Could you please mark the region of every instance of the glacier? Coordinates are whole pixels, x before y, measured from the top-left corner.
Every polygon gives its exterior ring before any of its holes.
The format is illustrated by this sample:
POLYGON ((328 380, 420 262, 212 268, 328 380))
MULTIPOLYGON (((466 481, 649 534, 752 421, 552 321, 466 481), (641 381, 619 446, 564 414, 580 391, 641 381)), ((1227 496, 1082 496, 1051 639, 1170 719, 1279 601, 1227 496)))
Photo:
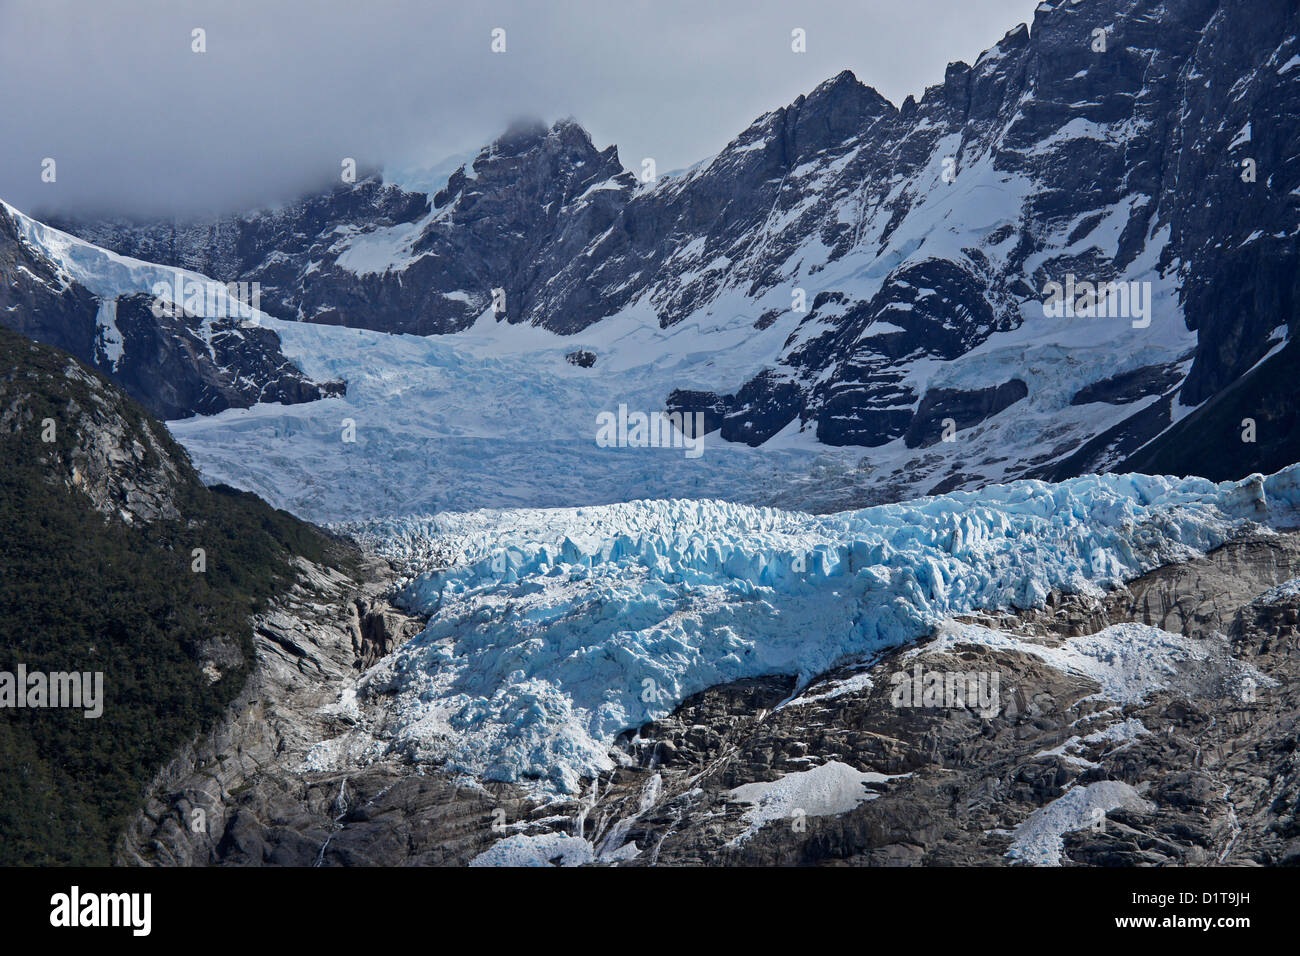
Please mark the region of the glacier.
MULTIPOLYGON (((822 444, 813 422, 796 418, 757 449, 710 434, 699 461, 653 449, 607 449, 596 445, 596 417, 624 405, 645 412, 660 411, 675 388, 733 394, 762 369, 780 370, 782 357, 823 327, 790 308, 790 288, 777 283, 753 299, 748 279, 728 283, 696 311, 665 327, 652 290, 581 332, 562 336, 540 326, 498 322, 490 309, 459 333, 425 337, 279 320, 253 309, 249 323, 275 332, 285 356, 314 381, 346 381, 347 394, 298 405, 263 404, 167 423, 208 482, 230 483, 317 523, 368 515, 613 503, 638 498, 714 498, 823 512, 916 496, 955 476, 970 486, 1011 480, 1123 422, 1141 406, 1095 401, 1077 405, 1072 400, 1088 384, 1145 367, 1169 366, 1186 375, 1197 338, 1182 319, 1178 277, 1157 267, 1170 239, 1166 228, 1155 233, 1124 274, 1131 281, 1150 282, 1157 321, 1136 330, 1127 321, 1047 317, 1034 296, 1021 303, 1016 327, 999 330, 959 357, 912 356, 899 364, 900 388, 978 390, 1014 371, 1029 392, 1014 410, 960 431, 954 443, 911 449, 901 437, 872 448, 822 444), (592 368, 576 367, 566 357, 579 349, 598 356, 592 368), (345 421, 354 423, 356 442, 340 440, 345 421), (777 316, 761 329, 753 321, 760 313, 777 316)), ((959 182, 943 184, 940 163, 950 146, 940 141, 919 180, 927 196, 893 231, 885 254, 873 252, 887 216, 874 215, 860 245, 833 262, 812 234, 791 259, 789 284, 810 291, 836 289, 862 302, 877 294, 890 273, 903 265, 980 246, 985 232, 1008 224, 1034 190, 1031 180, 997 171, 990 156, 965 163, 959 182)), ((80 283, 107 303, 178 280, 207 283, 200 274, 117 255, 42 224, 6 204, 24 243, 56 264, 63 281, 80 283)), ((408 256, 414 225, 338 237, 347 259, 362 274, 400 269, 408 256)), ((1082 239, 1053 234, 1029 265, 1038 271, 1058 256, 1116 244, 1129 204, 1121 202, 1082 239)), ((836 170, 809 171, 812 195, 830 189, 836 170)), ((117 337, 105 311, 101 316, 105 355, 112 359, 117 337)), ((399 179, 426 190, 441 180, 442 172, 399 179)), ((690 287, 696 261, 687 255, 675 287, 690 287)), ((987 246, 982 254, 998 265, 1008 250, 987 246)), ((857 199, 845 198, 835 208, 848 215, 857 199)), ((682 183, 666 179, 658 188, 675 191, 682 183)))
MULTIPOLYGON (((1300 465, 1275 474, 1226 483, 1134 475, 1087 476, 1055 484, 1029 481, 822 516, 713 500, 647 500, 580 508, 497 510, 373 519, 337 527, 406 569, 398 603, 429 617, 425 631, 360 676, 357 696, 384 709, 383 727, 357 726, 347 734, 373 735, 369 753, 388 752, 488 779, 518 782, 541 794, 577 794, 584 779, 615 768, 617 735, 666 715, 689 696, 710 687, 748 677, 793 673, 802 686, 834 667, 941 632, 979 641, 977 630, 952 619, 975 611, 1039 607, 1051 590, 1098 595, 1158 566, 1203 554, 1240 534, 1294 526, 1300 498, 1300 465)), ((1159 664, 1143 664, 1143 641, 1175 661, 1195 654, 1156 629, 1130 626, 1119 637, 1150 688, 1159 677, 1159 664)), ((1095 648, 1084 644, 1039 656, 1109 684, 1095 648)), ((354 741, 335 740, 321 743, 310 759, 313 769, 328 769, 335 755, 368 752, 354 741)))
MULTIPOLYGON (((686 459, 679 449, 603 448, 596 443, 597 416, 626 407, 648 413, 661 410, 674 388, 733 392, 759 369, 773 366, 801 316, 790 312, 762 331, 753 328, 751 303, 736 295, 715 303, 716 313, 663 328, 646 300, 571 336, 498 321, 488 310, 473 327, 453 335, 415 336, 256 317, 279 337, 285 355, 314 381, 347 381, 347 394, 300 405, 265 404, 167 423, 207 479, 243 488, 309 520, 330 523, 366 515, 605 504, 641 498, 711 498, 824 512, 917 495, 934 487, 950 470, 979 475, 982 484, 1019 478, 1027 463, 1060 457, 1066 434, 1099 435, 1134 413, 1137 406, 1071 402, 1084 385, 1154 364, 1188 367, 1196 336, 1179 321, 1161 321, 1136 330, 1125 320, 1048 318, 1035 300, 1025 305, 1020 327, 998 333, 955 360, 919 359, 909 365, 905 383, 919 394, 933 388, 971 390, 1002 380, 1012 368, 1029 390, 1013 411, 958 433, 955 443, 912 449, 901 438, 873 448, 825 445, 817 440, 813 425, 797 419, 756 449, 709 433, 701 459, 686 459), (577 349, 599 356, 593 368, 578 367, 565 359, 577 349), (339 440, 343 421, 355 422, 355 444, 339 440)), ((1151 279, 1162 315, 1174 308, 1176 285, 1149 272, 1137 273, 1151 279)), ((846 286, 875 285, 878 276, 843 276, 846 286)))

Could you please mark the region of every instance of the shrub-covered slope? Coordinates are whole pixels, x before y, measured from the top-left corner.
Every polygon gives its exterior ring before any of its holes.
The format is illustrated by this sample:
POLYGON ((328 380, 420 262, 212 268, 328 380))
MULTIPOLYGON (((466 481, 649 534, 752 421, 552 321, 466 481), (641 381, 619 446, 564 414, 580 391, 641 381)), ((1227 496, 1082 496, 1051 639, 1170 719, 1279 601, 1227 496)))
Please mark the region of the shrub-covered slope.
POLYGON ((64 353, 0 330, 0 672, 103 672, 103 716, 88 719, 82 709, 0 708, 0 864, 107 864, 114 841, 154 772, 186 741, 210 725, 243 684, 252 666, 250 616, 291 581, 294 556, 330 563, 351 562, 351 549, 245 492, 203 486, 184 452, 142 408, 111 384, 64 353))

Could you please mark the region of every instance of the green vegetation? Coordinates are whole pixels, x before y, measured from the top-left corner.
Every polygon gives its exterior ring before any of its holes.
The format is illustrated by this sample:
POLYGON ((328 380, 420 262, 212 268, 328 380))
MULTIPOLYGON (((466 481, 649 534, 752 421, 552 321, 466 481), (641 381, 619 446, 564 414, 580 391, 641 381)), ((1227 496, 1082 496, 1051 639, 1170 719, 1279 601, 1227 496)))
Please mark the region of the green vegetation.
POLYGON ((139 806, 150 779, 181 746, 213 723, 242 687, 250 671, 253 653, 249 618, 293 578, 289 563, 294 555, 337 565, 351 561, 351 548, 247 493, 200 484, 184 453, 143 410, 113 386, 96 376, 94 390, 109 399, 108 413, 134 437, 149 428, 178 471, 173 497, 181 518, 131 524, 95 511, 89 499, 57 475, 60 458, 91 437, 61 427, 54 445, 41 444, 40 422, 47 417, 66 422, 70 399, 83 409, 92 406, 92 386, 66 374, 67 355, 0 329, 0 670, 103 672, 104 715, 91 720, 75 709, 0 709, 0 864, 110 864, 117 835, 139 806), (232 664, 214 684, 200 669, 215 646, 232 664), (206 572, 191 570, 191 551, 198 546, 206 551, 206 572))

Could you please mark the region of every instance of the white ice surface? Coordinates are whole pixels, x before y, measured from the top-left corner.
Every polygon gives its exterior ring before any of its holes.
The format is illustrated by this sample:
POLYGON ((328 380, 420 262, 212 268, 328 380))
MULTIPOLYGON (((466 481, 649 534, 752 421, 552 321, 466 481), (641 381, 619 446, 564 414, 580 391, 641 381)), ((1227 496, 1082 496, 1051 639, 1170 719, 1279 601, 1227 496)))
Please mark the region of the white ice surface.
POLYGON ((594 861, 594 852, 590 843, 582 838, 552 832, 532 835, 516 834, 498 841, 470 861, 470 867, 542 867, 556 865, 567 867, 580 866, 594 861))
POLYGON ((375 520, 351 527, 363 541, 417 573, 399 597, 409 608, 432 614, 426 631, 362 676, 361 694, 391 694, 385 744, 409 756, 491 779, 519 781, 544 791, 574 793, 583 778, 613 768, 609 747, 617 733, 665 715, 690 694, 743 677, 796 673, 803 681, 872 653, 922 638, 942 624, 937 641, 987 643, 1036 654, 1048 665, 1097 681, 1102 697, 1133 703, 1204 661, 1207 650, 1188 639, 1140 625, 1121 625, 1050 648, 949 619, 972 610, 1037 606, 1052 589, 1095 594, 1169 561, 1184 560, 1221 544, 1254 520, 1293 524, 1300 493, 1300 466, 1263 480, 1228 483, 1133 476, 1085 477, 1058 484, 1027 482, 820 517, 713 501, 643 501, 589 508, 475 513, 375 520))
POLYGON ((1120 781, 1106 780, 1072 788, 1060 797, 1037 810, 1015 829, 1007 857, 1013 861, 1038 866, 1060 866, 1064 845, 1064 834, 1094 827, 1105 827, 1105 814, 1117 809, 1148 810, 1153 807, 1130 785, 1120 781))
POLYGON ((842 762, 832 760, 812 769, 784 774, 775 781, 746 784, 731 790, 729 796, 733 801, 750 805, 744 815, 748 828, 733 843, 743 842, 764 826, 775 821, 790 821, 801 815, 807 817, 835 815, 850 811, 866 801, 877 798, 878 794, 866 789, 866 785, 887 783, 893 776, 868 771, 862 772, 842 762))

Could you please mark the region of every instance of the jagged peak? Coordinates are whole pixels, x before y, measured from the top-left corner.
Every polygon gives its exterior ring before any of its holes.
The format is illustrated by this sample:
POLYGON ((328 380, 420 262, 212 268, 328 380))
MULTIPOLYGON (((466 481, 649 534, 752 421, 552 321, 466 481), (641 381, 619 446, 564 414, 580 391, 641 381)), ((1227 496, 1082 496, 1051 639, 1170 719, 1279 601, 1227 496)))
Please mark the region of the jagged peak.
POLYGON ((834 91, 857 88, 867 88, 850 69, 845 69, 834 76, 822 82, 808 95, 809 99, 830 93, 834 91))
POLYGON ((548 132, 548 136, 561 138, 574 135, 579 136, 587 141, 591 142, 590 134, 577 119, 571 116, 566 116, 553 123, 548 132))
POLYGON ((1028 46, 1030 39, 1030 30, 1027 23, 1022 22, 1009 31, 994 45, 981 53, 975 62, 975 66, 980 66, 991 60, 1000 58, 1010 53, 1028 46))
POLYGON ((876 115, 894 111, 895 107, 873 87, 860 81, 851 70, 846 69, 819 84, 806 96, 799 97, 792 106, 802 104, 805 108, 816 107, 823 103, 832 103, 847 100, 854 100, 860 108, 876 115))
POLYGON ((480 154, 480 158, 484 155, 500 154, 505 155, 516 155, 534 147, 546 138, 551 129, 539 118, 520 118, 511 122, 504 131, 480 154))
POLYGON ((482 150, 473 163, 475 168, 485 161, 504 156, 517 156, 550 142, 555 142, 567 147, 595 155, 600 152, 594 145, 588 132, 574 117, 564 117, 548 126, 543 120, 535 118, 524 118, 513 121, 500 136, 482 150))

